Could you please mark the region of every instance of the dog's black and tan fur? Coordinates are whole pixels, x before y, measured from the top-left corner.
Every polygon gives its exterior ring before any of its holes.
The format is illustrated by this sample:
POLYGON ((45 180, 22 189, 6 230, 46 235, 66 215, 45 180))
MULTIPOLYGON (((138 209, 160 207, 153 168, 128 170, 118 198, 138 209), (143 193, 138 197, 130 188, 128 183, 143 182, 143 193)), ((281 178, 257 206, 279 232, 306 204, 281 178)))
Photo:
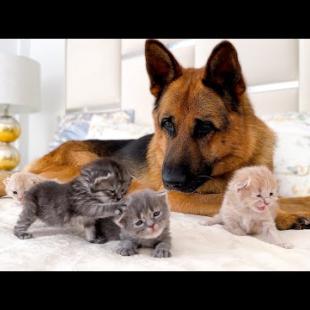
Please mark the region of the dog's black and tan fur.
MULTIPOLYGON (((190 213, 212 215, 218 211, 227 182, 235 170, 243 166, 263 164, 272 168, 275 137, 271 130, 255 115, 246 93, 246 84, 243 77, 236 50, 231 43, 225 41, 216 46, 208 60, 206 67, 199 69, 186 69, 181 66, 170 52, 157 40, 147 40, 145 50, 147 69, 151 84, 151 93, 156 97, 153 113, 155 133, 136 140, 106 141, 91 140, 87 141, 69 141, 30 165, 26 170, 50 178, 57 178, 63 181, 70 180, 79 174, 80 168, 85 164, 99 157, 111 156, 116 159, 126 160, 137 178, 132 184, 131 190, 148 187, 157 190, 164 186, 169 190, 169 199, 172 210, 190 213)), ((303 227, 303 220, 310 217, 310 198, 281 199, 280 204, 282 208, 277 217, 277 224, 280 229, 288 229, 296 226, 303 227)))

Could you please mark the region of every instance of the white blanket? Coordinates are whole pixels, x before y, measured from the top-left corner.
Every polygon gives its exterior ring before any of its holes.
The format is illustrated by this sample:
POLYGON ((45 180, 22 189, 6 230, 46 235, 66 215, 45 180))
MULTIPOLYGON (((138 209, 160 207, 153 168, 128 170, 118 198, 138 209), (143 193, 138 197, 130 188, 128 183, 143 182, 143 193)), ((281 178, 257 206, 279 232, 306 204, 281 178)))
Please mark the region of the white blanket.
POLYGON ((9 199, 0 199, 0 270, 43 270, 60 271, 67 270, 71 271, 78 270, 140 270, 138 271, 149 270, 155 271, 160 270, 196 271, 213 270, 310 270, 310 231, 284 231, 280 232, 285 239, 295 245, 295 249, 284 249, 264 242, 256 238, 248 236, 235 236, 226 231, 219 225, 211 227, 200 226, 198 223, 203 217, 173 213, 171 217, 171 227, 173 242, 173 257, 160 259, 150 257, 150 250, 146 249, 141 250, 139 255, 128 257, 121 257, 114 252, 118 242, 112 242, 104 244, 91 244, 85 241, 80 228, 59 228, 47 227, 42 223, 38 222, 29 229, 34 233, 34 239, 20 240, 13 235, 12 230, 21 208, 17 206, 9 199))

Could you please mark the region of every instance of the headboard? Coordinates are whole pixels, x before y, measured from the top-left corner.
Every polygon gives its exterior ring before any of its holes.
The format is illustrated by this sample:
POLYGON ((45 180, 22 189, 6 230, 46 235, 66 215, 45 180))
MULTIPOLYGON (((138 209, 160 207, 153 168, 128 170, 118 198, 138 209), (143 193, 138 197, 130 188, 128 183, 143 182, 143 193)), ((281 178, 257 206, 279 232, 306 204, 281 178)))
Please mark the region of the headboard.
MULTIPOLYGON (((229 39, 237 49, 244 76, 248 86, 248 93, 255 110, 258 115, 270 114, 293 111, 310 111, 310 40, 304 39, 229 39)), ((151 114, 154 100, 149 91, 149 82, 145 67, 144 48, 144 39, 122 39, 122 108, 135 109, 135 119, 136 123, 148 125, 152 123, 151 114)), ((212 50, 223 39, 163 39, 162 42, 169 48, 184 67, 199 67, 204 66, 212 50)))

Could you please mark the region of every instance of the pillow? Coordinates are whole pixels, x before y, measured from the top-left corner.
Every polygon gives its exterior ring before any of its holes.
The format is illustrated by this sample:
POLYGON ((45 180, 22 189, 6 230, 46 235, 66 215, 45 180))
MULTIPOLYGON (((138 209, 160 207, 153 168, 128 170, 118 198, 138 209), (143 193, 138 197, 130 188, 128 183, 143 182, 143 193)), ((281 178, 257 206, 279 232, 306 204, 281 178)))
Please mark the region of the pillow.
MULTIPOLYGON (((112 122, 127 123, 131 123, 133 120, 133 111, 109 111, 111 112, 93 113, 88 112, 86 113, 69 113, 59 119, 59 125, 49 146, 50 151, 54 149, 64 142, 71 140, 82 140, 89 139, 88 135, 91 123, 94 123, 93 119, 99 119, 104 122, 110 123, 112 122)), ((96 138, 101 139, 105 139, 98 136, 96 138)))
POLYGON ((310 196, 310 113, 303 113, 291 112, 289 113, 279 114, 272 116, 265 116, 263 119, 269 127, 275 131, 277 138, 276 147, 274 157, 274 170, 279 182, 280 195, 285 196, 310 196))
POLYGON ((58 119, 58 127, 50 144, 48 149, 53 150, 61 144, 67 141, 72 140, 83 140, 86 136, 89 128, 89 124, 92 117, 92 113, 70 113, 58 119))
POLYGON ((155 132, 154 131, 152 126, 139 125, 128 121, 127 116, 115 114, 111 115, 102 114, 100 115, 94 115, 91 120, 87 136, 87 139, 117 140, 122 139, 135 139, 147 134, 155 132))

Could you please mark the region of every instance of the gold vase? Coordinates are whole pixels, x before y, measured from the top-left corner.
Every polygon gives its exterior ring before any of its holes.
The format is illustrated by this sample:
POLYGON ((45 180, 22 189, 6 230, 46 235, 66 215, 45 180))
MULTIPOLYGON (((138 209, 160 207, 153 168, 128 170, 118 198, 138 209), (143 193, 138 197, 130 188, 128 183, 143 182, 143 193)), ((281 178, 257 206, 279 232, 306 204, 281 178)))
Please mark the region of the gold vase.
POLYGON ((19 137, 21 133, 21 129, 19 124, 17 120, 11 116, 6 113, 0 117, 0 170, 13 170, 19 164, 20 160, 20 156, 18 150, 12 145, 8 143, 13 142, 19 137))
POLYGON ((0 142, 0 170, 11 170, 13 169, 19 164, 20 160, 20 156, 18 151, 14 146, 7 143, 0 142))
POLYGON ((19 137, 21 133, 21 129, 19 124, 17 120, 11 116, 7 115, 4 115, 0 116, 0 142, 5 142, 9 143, 10 142, 14 142, 19 137))

